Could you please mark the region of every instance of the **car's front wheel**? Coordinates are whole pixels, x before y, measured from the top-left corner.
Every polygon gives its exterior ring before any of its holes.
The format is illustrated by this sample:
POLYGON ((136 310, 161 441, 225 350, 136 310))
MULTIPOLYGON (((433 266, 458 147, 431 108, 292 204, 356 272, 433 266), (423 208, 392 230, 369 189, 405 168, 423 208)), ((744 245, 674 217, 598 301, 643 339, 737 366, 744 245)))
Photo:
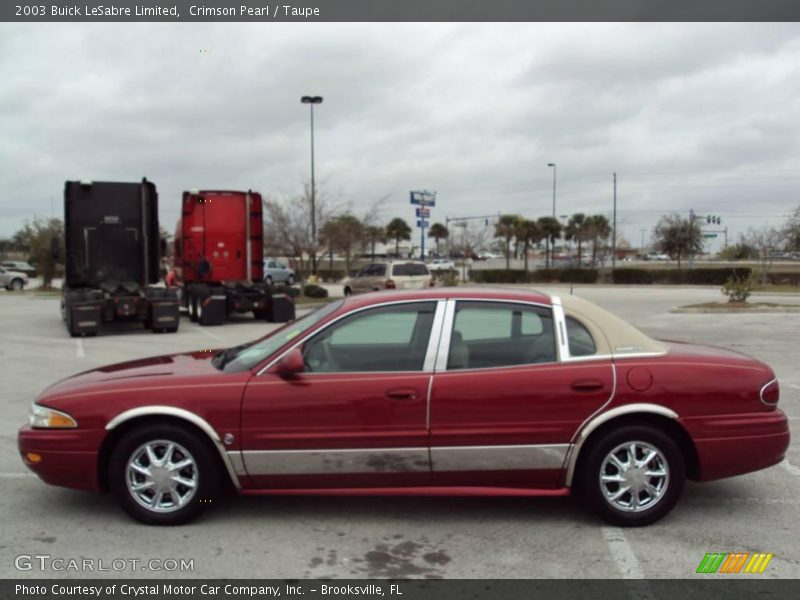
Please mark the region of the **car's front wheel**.
POLYGON ((24 282, 23 280, 19 278, 14 278, 10 283, 10 290, 14 291, 18 291, 22 290, 24 286, 24 282))
POLYGON ((290 274, 287 279, 286 281, 287 285, 292 286, 293 286, 295 282, 295 278, 294 275, 290 274))
POLYGON ((674 440, 661 430, 646 425, 630 425, 608 432, 592 443, 585 460, 581 464, 578 483, 580 490, 595 511, 610 523, 621 526, 643 526, 654 522, 666 515, 676 504, 681 494, 685 480, 685 464, 682 452, 674 440))
POLYGON ((109 461, 109 482, 111 490, 122 508, 133 518, 143 523, 157 525, 177 525, 186 523, 197 517, 206 505, 216 497, 219 486, 219 473, 218 464, 208 443, 196 434, 180 426, 165 424, 136 428, 125 434, 115 447, 109 461))

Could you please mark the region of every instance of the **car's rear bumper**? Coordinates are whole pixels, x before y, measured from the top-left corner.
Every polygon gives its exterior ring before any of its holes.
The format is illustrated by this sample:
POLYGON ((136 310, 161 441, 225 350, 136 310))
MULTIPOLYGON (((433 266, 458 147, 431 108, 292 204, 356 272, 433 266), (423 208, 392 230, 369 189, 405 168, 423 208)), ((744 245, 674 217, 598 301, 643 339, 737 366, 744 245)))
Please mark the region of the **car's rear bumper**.
POLYGON ((790 434, 787 416, 780 410, 770 411, 772 412, 683 418, 679 419, 693 440, 697 451, 699 466, 699 480, 706 481, 738 475, 755 471, 775 465, 783 460, 790 441, 790 434))
POLYGON ((26 466, 48 484, 86 490, 100 490, 100 485, 98 474, 98 451, 103 432, 91 430, 63 430, 34 429, 27 425, 21 428, 18 433, 18 448, 22 459, 26 466))

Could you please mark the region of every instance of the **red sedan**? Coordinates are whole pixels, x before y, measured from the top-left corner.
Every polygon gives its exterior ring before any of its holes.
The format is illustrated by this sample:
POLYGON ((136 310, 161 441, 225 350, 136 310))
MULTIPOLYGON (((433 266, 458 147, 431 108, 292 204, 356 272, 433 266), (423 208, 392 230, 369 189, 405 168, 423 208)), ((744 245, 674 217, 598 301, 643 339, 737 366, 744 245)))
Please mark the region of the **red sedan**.
POLYGON ((129 515, 148 524, 177 524, 194 518, 227 480, 243 494, 336 494, 562 496, 576 490, 606 520, 621 525, 647 525, 668 513, 678 501, 686 478, 707 481, 762 469, 782 461, 790 440, 787 418, 777 407, 780 387, 768 365, 730 350, 654 340, 604 310, 572 296, 560 298, 530 291, 442 289, 368 294, 334 302, 252 343, 220 351, 162 356, 113 365, 76 375, 47 388, 32 406, 31 422, 19 431, 19 449, 25 464, 49 484, 112 492, 129 515))

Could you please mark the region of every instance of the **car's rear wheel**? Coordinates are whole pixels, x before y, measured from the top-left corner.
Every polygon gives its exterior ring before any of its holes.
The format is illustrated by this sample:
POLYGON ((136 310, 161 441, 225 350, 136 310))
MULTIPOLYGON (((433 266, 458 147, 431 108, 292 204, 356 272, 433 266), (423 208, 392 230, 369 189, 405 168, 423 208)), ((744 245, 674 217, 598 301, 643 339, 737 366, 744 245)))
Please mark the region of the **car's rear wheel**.
POLYGON ((133 518, 143 523, 157 525, 177 525, 186 523, 197 517, 206 505, 216 497, 219 487, 219 468, 209 444, 195 433, 176 425, 149 425, 126 433, 115 447, 109 461, 109 481, 111 490, 121 507, 133 518))
POLYGON ((273 280, 271 276, 272 275, 267 275, 264 280, 267 285, 272 286, 273 284, 273 280))
POLYGON ((630 425, 606 433, 592 444, 578 474, 578 484, 580 491, 599 515, 612 524, 623 526, 642 526, 655 522, 671 511, 680 497, 685 480, 685 464, 683 454, 674 440, 667 434, 653 427, 642 425, 630 425))
POLYGON ((24 286, 24 282, 23 280, 19 278, 14 278, 10 283, 10 289, 13 291, 17 291, 22 290, 24 286))
POLYGON ((344 290, 344 294, 345 296, 349 296, 353 293, 351 288, 349 287, 345 287, 344 290))
POLYGON ((295 276, 290 274, 287 279, 286 281, 287 285, 291 286, 294 285, 295 281, 295 276))

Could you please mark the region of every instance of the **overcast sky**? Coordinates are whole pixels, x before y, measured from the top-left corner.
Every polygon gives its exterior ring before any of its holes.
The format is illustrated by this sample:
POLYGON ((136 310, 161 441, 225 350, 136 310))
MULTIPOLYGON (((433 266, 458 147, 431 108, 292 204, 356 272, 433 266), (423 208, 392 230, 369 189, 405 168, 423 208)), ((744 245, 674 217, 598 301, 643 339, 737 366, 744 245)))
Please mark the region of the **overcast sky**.
POLYGON ((537 217, 551 213, 553 162, 557 164, 557 215, 579 212, 612 214, 612 172, 617 171, 620 231, 636 246, 664 212, 720 214, 733 239, 750 225, 779 224, 800 201, 800 25, 796 24, 75 24, 4 24, 0 30, 0 237, 10 236, 30 216, 62 215, 63 182, 68 179, 135 181, 146 175, 159 189, 161 225, 173 231, 182 190, 196 188, 254 189, 266 194, 295 195, 309 176, 309 109, 298 101, 303 94, 324 95, 324 103, 315 109, 318 189, 338 204, 351 203, 356 211, 387 195, 384 214, 414 220, 408 190, 431 189, 439 193, 431 220, 501 212, 537 217))

